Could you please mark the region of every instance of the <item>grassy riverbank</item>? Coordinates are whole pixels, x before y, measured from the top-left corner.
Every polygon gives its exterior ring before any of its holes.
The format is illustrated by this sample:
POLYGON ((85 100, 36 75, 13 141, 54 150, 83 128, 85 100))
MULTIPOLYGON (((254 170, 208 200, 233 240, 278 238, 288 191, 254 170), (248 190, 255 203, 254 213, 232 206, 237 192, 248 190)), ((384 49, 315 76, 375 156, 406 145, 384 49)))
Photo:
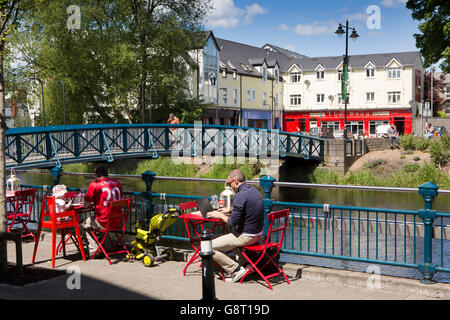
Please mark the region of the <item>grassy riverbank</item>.
MULTIPOLYGON (((234 169, 238 169, 242 170, 248 180, 258 177, 261 171, 262 165, 259 161, 255 164, 248 163, 248 159, 243 163, 235 158, 233 164, 225 164, 225 157, 222 164, 212 163, 192 164, 194 163, 182 163, 178 164, 174 163, 170 157, 158 157, 160 158, 150 160, 130 161, 119 161, 111 164, 107 164, 110 173, 115 174, 120 174, 139 175, 146 171, 152 171, 161 176, 184 177, 210 178, 221 179, 226 179, 229 172, 234 169)), ((96 164, 88 163, 77 163, 75 164, 64 165, 63 170, 66 172, 71 172, 92 173, 96 164)))
POLYGON ((420 185, 427 182, 432 182, 438 185, 442 189, 450 190, 450 178, 445 172, 437 168, 431 164, 425 163, 424 165, 414 164, 406 165, 402 168, 389 173, 383 172, 383 161, 381 160, 377 163, 372 163, 372 165, 360 170, 348 172, 345 176, 329 169, 316 168, 309 176, 310 183, 327 184, 352 185, 374 186, 395 187, 416 188, 420 185))

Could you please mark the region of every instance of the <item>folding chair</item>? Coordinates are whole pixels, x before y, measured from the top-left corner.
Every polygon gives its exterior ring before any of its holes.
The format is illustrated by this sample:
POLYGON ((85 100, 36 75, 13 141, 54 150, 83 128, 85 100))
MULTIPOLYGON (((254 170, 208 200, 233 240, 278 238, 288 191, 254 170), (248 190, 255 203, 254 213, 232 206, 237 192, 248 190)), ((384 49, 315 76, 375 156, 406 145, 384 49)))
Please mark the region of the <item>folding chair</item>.
POLYGON ((14 225, 21 223, 20 231, 23 237, 31 236, 36 243, 36 239, 33 233, 28 229, 27 224, 29 221, 32 212, 36 190, 35 187, 31 189, 21 190, 16 191, 13 197, 7 200, 10 205, 11 211, 7 211, 7 220, 12 222, 8 225, 7 231, 10 232, 14 225))
POLYGON ((88 232, 91 234, 99 246, 95 251, 92 257, 94 260, 96 253, 102 251, 111 266, 112 263, 109 256, 124 253, 130 256, 130 253, 122 240, 124 236, 130 210, 132 198, 125 199, 107 202, 110 213, 105 229, 89 228, 88 232), (109 239, 111 247, 109 250, 105 249, 104 244, 107 238, 109 239), (112 239, 109 235, 114 234, 116 239, 112 239), (99 234, 99 237, 95 234, 99 234))
MULTIPOLYGON (((199 254, 201 247, 199 238, 204 229, 204 221, 200 219, 199 220, 187 219, 183 219, 185 223, 185 226, 189 241, 194 251, 193 255, 187 263, 183 270, 183 275, 185 277, 188 266, 195 262, 196 259, 199 258, 199 254)), ((183 215, 199 210, 195 201, 180 203, 179 208, 183 215)), ((224 275, 220 267, 215 262, 214 264, 218 269, 221 275, 223 281, 225 281, 224 275)), ((215 224, 211 231, 215 231, 214 230, 216 226, 215 224)))
MULTIPOLYGON (((32 263, 34 263, 42 228, 52 229, 52 268, 55 268, 55 257, 57 252, 56 247, 56 234, 59 229, 61 232, 61 238, 64 239, 64 229, 74 228, 78 243, 78 249, 81 253, 83 260, 86 261, 85 255, 76 212, 73 210, 56 213, 55 198, 50 196, 44 196, 41 209, 41 214, 38 227, 32 259, 32 263), (70 217, 71 220, 60 219, 65 217, 70 217), (49 218, 49 220, 44 220, 44 218, 49 218)), ((65 241, 62 242, 64 256, 66 255, 65 248, 65 241)))
POLYGON ((245 277, 251 273, 256 272, 262 277, 272 291, 272 286, 268 280, 268 279, 278 275, 282 275, 289 285, 290 284, 289 280, 282 270, 273 259, 277 256, 280 250, 283 241, 290 212, 290 208, 278 211, 269 213, 268 217, 269 227, 265 242, 264 244, 251 245, 240 248, 243 257, 249 262, 251 266, 240 280, 241 284, 245 277), (277 271, 268 275, 264 275, 262 272, 267 266, 273 266, 277 271), (266 257, 266 261, 262 259, 266 257), (262 268, 257 266, 262 265, 262 268))

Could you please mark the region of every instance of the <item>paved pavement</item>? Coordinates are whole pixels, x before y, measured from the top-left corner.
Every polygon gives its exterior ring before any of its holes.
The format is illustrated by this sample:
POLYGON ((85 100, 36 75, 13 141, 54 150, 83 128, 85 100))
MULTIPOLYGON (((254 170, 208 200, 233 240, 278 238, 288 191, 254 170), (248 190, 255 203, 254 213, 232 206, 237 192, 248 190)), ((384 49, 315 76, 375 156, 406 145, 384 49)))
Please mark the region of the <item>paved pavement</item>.
MULTIPOLYGON (((58 256, 56 260, 56 269, 67 272, 55 278, 19 287, 4 284, 0 284, 0 299, 85 299, 126 300, 130 299, 197 300, 202 299, 202 282, 199 264, 192 266, 186 276, 181 275, 186 261, 169 261, 158 264, 148 269, 140 262, 129 262, 113 258, 113 264, 109 265, 106 259, 99 259, 83 261, 72 245, 66 258, 58 256)), ((254 278, 242 283, 225 283, 216 278, 215 285, 216 295, 219 300, 333 300, 353 300, 450 299, 450 284, 423 285, 417 280, 404 279, 382 276, 379 282, 370 281, 374 275, 354 272, 287 264, 283 266, 291 281, 290 285, 285 282, 274 283, 273 290, 269 290, 263 281, 258 281, 254 278), (371 289, 369 284, 379 284, 378 288, 371 289)), ((35 266, 51 268, 51 246, 50 237, 44 237, 39 246, 35 266)), ((24 265, 30 264, 34 242, 23 243, 24 265)), ((8 243, 8 251, 9 261, 15 261, 15 248, 13 243, 8 243)))

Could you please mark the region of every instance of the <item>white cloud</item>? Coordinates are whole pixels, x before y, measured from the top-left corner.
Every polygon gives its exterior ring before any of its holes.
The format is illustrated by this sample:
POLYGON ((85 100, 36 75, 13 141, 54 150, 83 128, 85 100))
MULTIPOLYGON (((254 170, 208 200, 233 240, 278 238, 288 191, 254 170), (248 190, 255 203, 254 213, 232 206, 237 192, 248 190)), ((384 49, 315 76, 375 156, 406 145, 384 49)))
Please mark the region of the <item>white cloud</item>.
POLYGON ((286 31, 290 30, 290 27, 285 24, 280 24, 277 28, 281 30, 286 31))
POLYGON ((205 24, 213 28, 218 27, 227 28, 234 28, 240 25, 252 23, 254 16, 265 14, 267 10, 256 3, 249 5, 245 6, 245 9, 236 7, 233 0, 213 0, 212 5, 213 9, 207 16, 205 24))
POLYGON ((295 29, 294 30, 297 34, 307 36, 322 34, 327 34, 334 33, 336 30, 338 25, 336 22, 332 21, 327 22, 319 21, 315 21, 310 23, 304 24, 299 24, 293 28, 295 29))
POLYGON ((408 0, 382 0, 380 4, 386 7, 390 7, 392 8, 397 7, 401 5, 405 5, 407 1, 408 0))

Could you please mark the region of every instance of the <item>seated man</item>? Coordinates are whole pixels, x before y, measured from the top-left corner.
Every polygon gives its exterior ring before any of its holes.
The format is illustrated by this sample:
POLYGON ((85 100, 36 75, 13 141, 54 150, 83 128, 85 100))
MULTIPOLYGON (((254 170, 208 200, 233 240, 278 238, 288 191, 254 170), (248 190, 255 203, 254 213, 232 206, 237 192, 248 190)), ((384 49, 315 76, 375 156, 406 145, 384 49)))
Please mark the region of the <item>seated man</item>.
MULTIPOLYGON (((95 181, 90 183, 85 196, 84 206, 87 207, 94 205, 95 209, 95 216, 89 217, 84 221, 81 224, 83 231, 88 241, 90 254, 97 249, 98 245, 94 239, 85 231, 90 228, 99 229, 105 229, 107 225, 110 213, 107 204, 110 201, 122 199, 122 187, 120 181, 116 179, 109 178, 107 168, 103 166, 97 166, 94 170, 95 181)), ((121 220, 116 222, 120 224, 121 220)))
POLYGON ((263 236, 264 218, 264 209, 262 196, 257 189, 245 183, 245 177, 241 170, 235 169, 230 172, 227 179, 227 184, 234 190, 236 194, 233 200, 233 209, 222 208, 208 213, 208 217, 221 219, 235 230, 233 232, 219 237, 212 240, 212 246, 215 253, 213 257, 214 261, 222 267, 229 276, 226 280, 228 282, 237 282, 245 274, 246 269, 237 262, 224 253, 231 250, 238 254, 237 248, 258 243, 263 236))

